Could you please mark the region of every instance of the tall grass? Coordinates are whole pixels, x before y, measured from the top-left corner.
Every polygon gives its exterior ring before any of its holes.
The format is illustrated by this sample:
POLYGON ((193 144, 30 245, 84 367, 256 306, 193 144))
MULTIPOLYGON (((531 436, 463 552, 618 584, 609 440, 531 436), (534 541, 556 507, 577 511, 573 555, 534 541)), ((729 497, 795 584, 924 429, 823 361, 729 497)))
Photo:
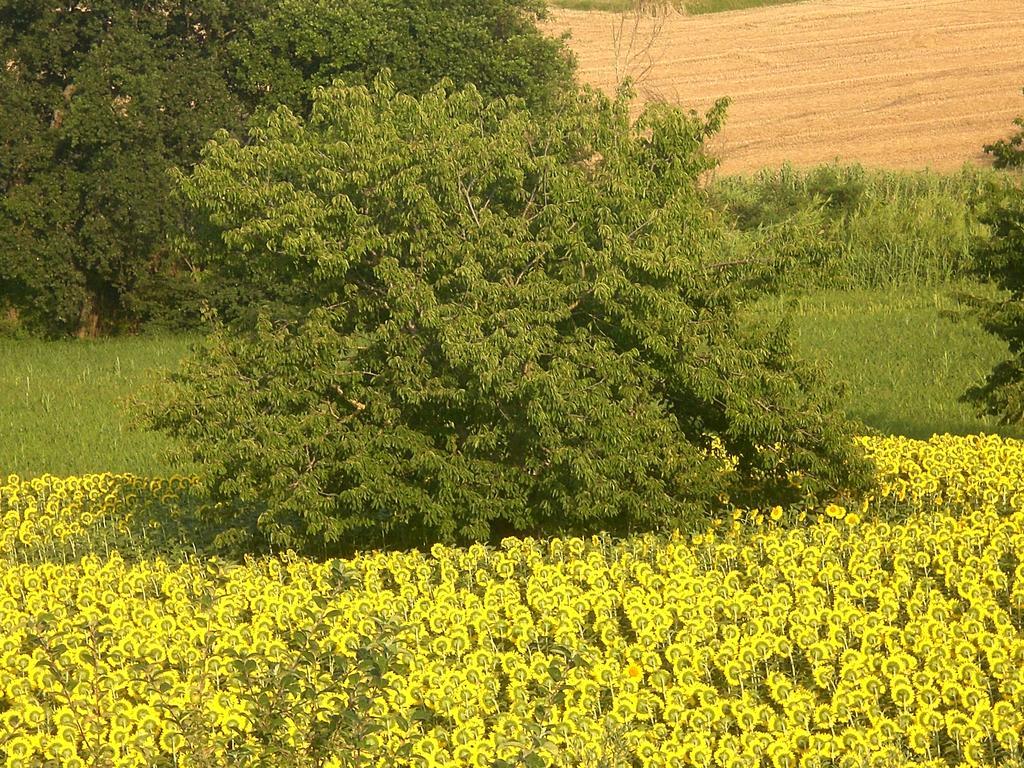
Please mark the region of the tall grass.
POLYGON ((993 188, 1012 182, 1007 174, 967 167, 955 174, 869 170, 858 166, 824 165, 804 172, 788 166, 750 176, 721 177, 709 186, 711 199, 733 229, 734 248, 789 264, 792 287, 844 289, 939 285, 965 277, 975 265, 975 248, 988 232, 977 218, 993 188))
MULTIPOLYGON (((1005 344, 962 315, 965 308, 956 295, 968 285, 959 286, 826 290, 763 299, 751 307, 749 318, 756 322, 774 322, 785 317, 790 319, 794 342, 805 358, 822 363, 834 381, 845 385, 845 406, 848 413, 877 431, 924 439, 936 433, 972 434, 981 432, 1016 437, 1024 437, 1024 430, 1000 426, 994 418, 980 416, 958 399, 968 387, 981 381, 995 363, 1009 355, 1005 344)), ((986 290, 978 286, 969 286, 976 291, 986 290)))
POLYGON ((161 435, 133 430, 122 402, 159 369, 173 366, 186 352, 191 340, 184 336, 103 339, 92 341, 48 341, 0 338, 0 475, 15 473, 26 477, 46 473, 65 475, 104 471, 164 475, 183 468, 173 467, 165 455, 169 445, 161 435))

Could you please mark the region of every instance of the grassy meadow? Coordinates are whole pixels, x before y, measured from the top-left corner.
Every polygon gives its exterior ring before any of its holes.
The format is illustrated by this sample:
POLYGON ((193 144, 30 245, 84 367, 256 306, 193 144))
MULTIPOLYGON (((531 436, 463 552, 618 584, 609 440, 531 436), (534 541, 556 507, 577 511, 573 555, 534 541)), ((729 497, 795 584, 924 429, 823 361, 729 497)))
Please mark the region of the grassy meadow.
POLYGON ((192 339, 180 336, 141 336, 92 340, 48 341, 0 338, 0 476, 13 473, 28 477, 48 473, 66 475, 96 472, 127 472, 158 476, 171 474, 173 469, 166 457, 168 445, 163 436, 133 429, 124 402, 161 369, 173 367, 187 351, 192 339))
POLYGON ((801 0, 685 0, 685 6, 686 12, 693 15, 729 11, 740 10, 757 7, 779 5, 803 1, 801 0))
POLYGON ((629 11, 633 9, 635 5, 635 0, 557 0, 557 2, 553 2, 551 6, 564 8, 572 10, 589 11, 599 11, 616 13, 629 11))
POLYGON ((753 258, 774 260, 787 266, 786 292, 795 293, 818 289, 848 289, 937 286, 961 280, 975 266, 974 248, 987 232, 977 219, 991 190, 1009 183, 1010 176, 988 170, 966 167, 954 174, 876 170, 854 165, 829 164, 803 170, 787 166, 746 176, 727 176, 715 180, 708 189, 714 207, 721 212, 734 239, 733 247, 753 258))
POLYGON ((882 433, 925 439, 935 434, 996 434, 1013 437, 1024 437, 1024 430, 1002 426, 994 417, 980 416, 958 399, 968 387, 979 382, 995 364, 1008 356, 1007 346, 962 315, 966 308, 957 295, 959 291, 977 287, 952 285, 936 287, 838 290, 818 290, 799 295, 783 295, 758 302, 750 312, 756 320, 774 321, 785 318, 790 321, 795 345, 803 357, 820 362, 834 381, 844 386, 846 411, 869 427, 882 433))

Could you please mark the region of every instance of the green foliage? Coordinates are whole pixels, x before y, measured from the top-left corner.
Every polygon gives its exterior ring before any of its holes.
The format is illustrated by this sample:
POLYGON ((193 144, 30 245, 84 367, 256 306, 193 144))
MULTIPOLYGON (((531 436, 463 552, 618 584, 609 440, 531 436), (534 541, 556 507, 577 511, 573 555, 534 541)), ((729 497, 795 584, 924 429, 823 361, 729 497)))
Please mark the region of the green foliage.
POLYGON ((1024 184, 1018 179, 1017 184, 1005 188, 991 200, 983 219, 989 228, 989 236, 982 242, 977 271, 1003 291, 997 298, 975 297, 974 301, 980 321, 985 328, 1005 341, 1009 347, 1010 357, 995 366, 983 383, 971 388, 964 397, 986 413, 998 417, 1006 424, 1024 425, 1024 184))
POLYGON ((864 289, 941 285, 968 275, 973 267, 976 239, 986 231, 980 219, 986 199, 1007 185, 1000 175, 967 168, 952 176, 926 172, 873 171, 857 166, 826 165, 803 171, 786 166, 777 171, 764 171, 753 177, 724 177, 711 186, 711 198, 735 232, 733 246, 738 258, 752 258, 781 265, 786 278, 781 286, 790 291, 796 284, 808 289, 864 289))
POLYGON ((181 4, 141 11, 135 3, 115 2, 68 7, 40 2, 6 2, 0 5, 0 45, 6 65, 0 76, 0 122, 12 128, 13 138, 0 144, 0 292, 25 325, 54 333, 94 332, 100 322, 116 325, 133 285, 168 259, 167 236, 178 216, 166 170, 171 164, 193 162, 204 139, 218 126, 239 127, 245 109, 226 84, 223 45, 233 19, 219 4, 181 4))
POLYGON ((539 0, 351 0, 342 4, 310 0, 179 1, 151 5, 112 0, 70 6, 31 0, 0 1, 0 195, 0 313, 4 323, 54 335, 111 331, 152 320, 167 328, 195 324, 203 302, 236 308, 260 299, 211 280, 192 284, 192 265, 171 247, 183 223, 179 205, 171 197, 170 167, 191 168, 204 142, 220 127, 239 134, 253 111, 283 103, 305 110, 311 89, 338 78, 361 83, 387 65, 405 90, 422 91, 444 76, 477 84, 488 95, 520 94, 536 107, 550 106, 571 82, 571 63, 561 42, 543 37, 532 22, 544 10, 539 0))
POLYGON ((550 118, 539 119, 516 100, 487 101, 473 88, 453 93, 443 86, 415 99, 381 79, 371 88, 320 90, 308 121, 281 108, 252 130, 245 143, 220 133, 193 174, 181 179, 183 197, 197 211, 207 267, 228 279, 303 290, 309 300, 299 308, 222 328, 152 402, 150 421, 179 439, 232 524, 277 546, 329 551, 373 543, 403 544, 494 539, 512 532, 630 531, 690 524, 726 497, 788 500, 861 486, 869 471, 850 440, 852 425, 832 412, 833 396, 792 354, 782 329, 741 327, 736 318, 734 267, 717 259, 723 236, 697 181, 713 164, 701 147, 723 118, 723 103, 702 119, 666 105, 653 105, 631 126, 626 102, 584 90, 550 118))
POLYGON ((517 94, 535 108, 553 106, 572 81, 572 63, 561 41, 542 36, 534 23, 545 14, 544 0, 348 0, 342 3, 331 0, 280 0, 268 4, 267 13, 253 22, 249 41, 234 46, 240 88, 253 99, 305 111, 313 90, 341 79, 349 85, 369 84, 377 73, 388 68, 397 87, 405 93, 423 93, 445 76, 460 85, 472 83, 489 98, 517 94))
POLYGON ((1014 119, 1014 124, 1019 130, 1009 138, 999 140, 984 146, 984 151, 993 156, 993 163, 996 168, 1005 169, 1020 168, 1024 167, 1024 116, 1014 119))
POLYGON ((188 471, 188 465, 173 465, 167 457, 171 442, 157 433, 134 430, 120 404, 164 368, 172 368, 186 354, 191 338, 168 335, 156 337, 129 337, 110 339, 45 341, 33 339, 0 339, 0 477, 13 473, 28 477, 50 473, 60 475, 111 472, 128 472, 149 476, 165 476, 188 471))
POLYGON ((634 10, 638 0, 552 0, 551 5, 572 10, 591 11, 618 12, 626 12, 634 10))
POLYGON ((614 12, 636 12, 646 14, 663 13, 670 10, 683 11, 683 0, 554 0, 551 5, 574 10, 614 12))
POLYGON ((1001 426, 993 416, 977 416, 971 407, 959 401, 962 391, 1006 356, 1006 344, 964 316, 970 307, 959 297, 966 292, 982 292, 981 286, 959 283, 936 287, 921 286, 869 289, 787 291, 780 296, 764 297, 750 308, 751 321, 761 323, 789 319, 794 345, 803 358, 827 365, 829 378, 844 386, 843 406, 846 412, 872 429, 885 433, 925 439, 935 434, 996 434, 1020 438, 1024 431, 1001 426))
MULTIPOLYGON (((288 633, 285 652, 298 653, 303 665, 331 673, 311 676, 305 668, 268 660, 264 652, 234 651, 230 670, 240 679, 240 698, 260 733, 260 747, 246 745, 229 752, 232 765, 271 765, 281 768, 311 768, 331 762, 343 768, 370 768, 378 763, 380 733, 393 726, 408 727, 408 721, 399 713, 380 714, 374 701, 387 695, 395 676, 409 675, 409 666, 400 659, 411 656, 411 650, 397 639, 403 628, 396 619, 374 617, 348 640, 349 646, 341 649, 333 633, 340 610, 330 608, 330 595, 317 598, 318 607, 303 610, 303 628, 288 633), (286 692, 304 705, 300 716, 306 736, 301 747, 295 747, 294 732, 298 726, 294 704, 273 692, 286 692)), ((197 747, 196 754, 216 754, 216 739, 210 738, 212 730, 193 710, 184 714, 193 715, 185 729, 188 743, 197 747)), ((338 582, 346 580, 345 565, 337 563, 338 582)))

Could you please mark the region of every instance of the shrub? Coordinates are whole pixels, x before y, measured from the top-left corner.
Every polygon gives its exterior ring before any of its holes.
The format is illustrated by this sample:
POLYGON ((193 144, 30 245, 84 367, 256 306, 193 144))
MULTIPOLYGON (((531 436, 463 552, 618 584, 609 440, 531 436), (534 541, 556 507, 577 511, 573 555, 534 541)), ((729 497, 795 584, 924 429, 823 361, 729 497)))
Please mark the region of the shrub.
POLYGON ((392 0, 388 2, 299 0, 142 4, 118 0, 66 5, 27 0, 0 4, 0 200, 0 314, 15 310, 21 326, 50 334, 91 333, 131 326, 153 317, 166 327, 196 322, 202 299, 229 306, 246 306, 251 298, 233 296, 229 286, 185 287, 192 271, 170 246, 182 223, 178 205, 170 199, 169 167, 191 167, 204 143, 218 127, 239 133, 253 110, 284 103, 299 111, 307 107, 310 89, 337 78, 360 83, 387 65, 404 88, 421 92, 443 76, 476 84, 490 95, 521 94, 535 107, 550 104, 571 81, 571 64, 560 41, 544 38, 532 23, 544 6, 537 0, 392 0))
POLYGON ((327 550, 369 544, 494 539, 511 532, 625 531, 688 525, 726 497, 791 499, 860 485, 869 475, 817 373, 794 359, 784 332, 777 328, 742 331, 736 317, 731 265, 717 260, 722 234, 696 180, 713 165, 701 146, 723 117, 722 103, 702 119, 666 105, 653 105, 631 126, 627 103, 584 90, 551 119, 538 119, 517 100, 487 101, 474 89, 435 88, 420 99, 400 94, 383 78, 372 87, 320 90, 308 121, 278 109, 241 141, 221 133, 192 175, 181 178, 183 198, 195 209, 208 268, 228 279, 304 292, 306 304, 224 327, 210 338, 148 411, 151 424, 178 437, 235 524, 280 546, 327 550))

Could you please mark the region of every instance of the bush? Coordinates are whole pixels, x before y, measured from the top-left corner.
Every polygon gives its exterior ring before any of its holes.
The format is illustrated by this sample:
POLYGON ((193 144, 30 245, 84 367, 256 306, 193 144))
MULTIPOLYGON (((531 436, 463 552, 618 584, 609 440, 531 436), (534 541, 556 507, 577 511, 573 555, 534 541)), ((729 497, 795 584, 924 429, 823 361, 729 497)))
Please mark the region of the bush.
POLYGON ((208 268, 228 279, 306 291, 306 305, 224 327, 210 338, 148 410, 151 424, 178 437, 232 524, 280 546, 329 551, 364 545, 493 540, 511 532, 627 531, 687 525, 728 498, 790 500, 862 485, 870 475, 818 375, 795 360, 782 329, 739 330, 730 265, 716 260, 723 235, 696 182, 712 165, 701 146, 723 117, 721 103, 704 119, 655 104, 631 127, 627 103, 585 90, 550 119, 537 119, 517 100, 486 101, 476 90, 433 89, 421 99, 403 95, 384 79, 372 87, 320 90, 308 122, 281 108, 240 141, 221 133, 193 174, 181 179, 183 197, 196 211, 208 268))
POLYGON ((171 246, 183 222, 177 204, 170 199, 169 167, 191 168, 204 142, 220 127, 239 134, 252 112, 284 103, 301 112, 308 106, 310 89, 337 78, 361 83, 388 65, 403 88, 420 92, 445 75, 460 83, 473 82, 490 95, 521 94, 535 107, 549 106, 571 82, 571 64, 560 41, 544 38, 532 23, 544 6, 537 0, 413 0, 325 2, 321 0, 249 0, 227 4, 219 2, 142 4, 116 0, 67 5, 30 1, 0 3, 0 123, 0 295, 25 328, 53 335, 88 334, 128 327, 153 318, 166 327, 195 324, 204 298, 226 307, 246 306, 251 298, 232 296, 230 286, 187 287, 192 271, 171 246))

